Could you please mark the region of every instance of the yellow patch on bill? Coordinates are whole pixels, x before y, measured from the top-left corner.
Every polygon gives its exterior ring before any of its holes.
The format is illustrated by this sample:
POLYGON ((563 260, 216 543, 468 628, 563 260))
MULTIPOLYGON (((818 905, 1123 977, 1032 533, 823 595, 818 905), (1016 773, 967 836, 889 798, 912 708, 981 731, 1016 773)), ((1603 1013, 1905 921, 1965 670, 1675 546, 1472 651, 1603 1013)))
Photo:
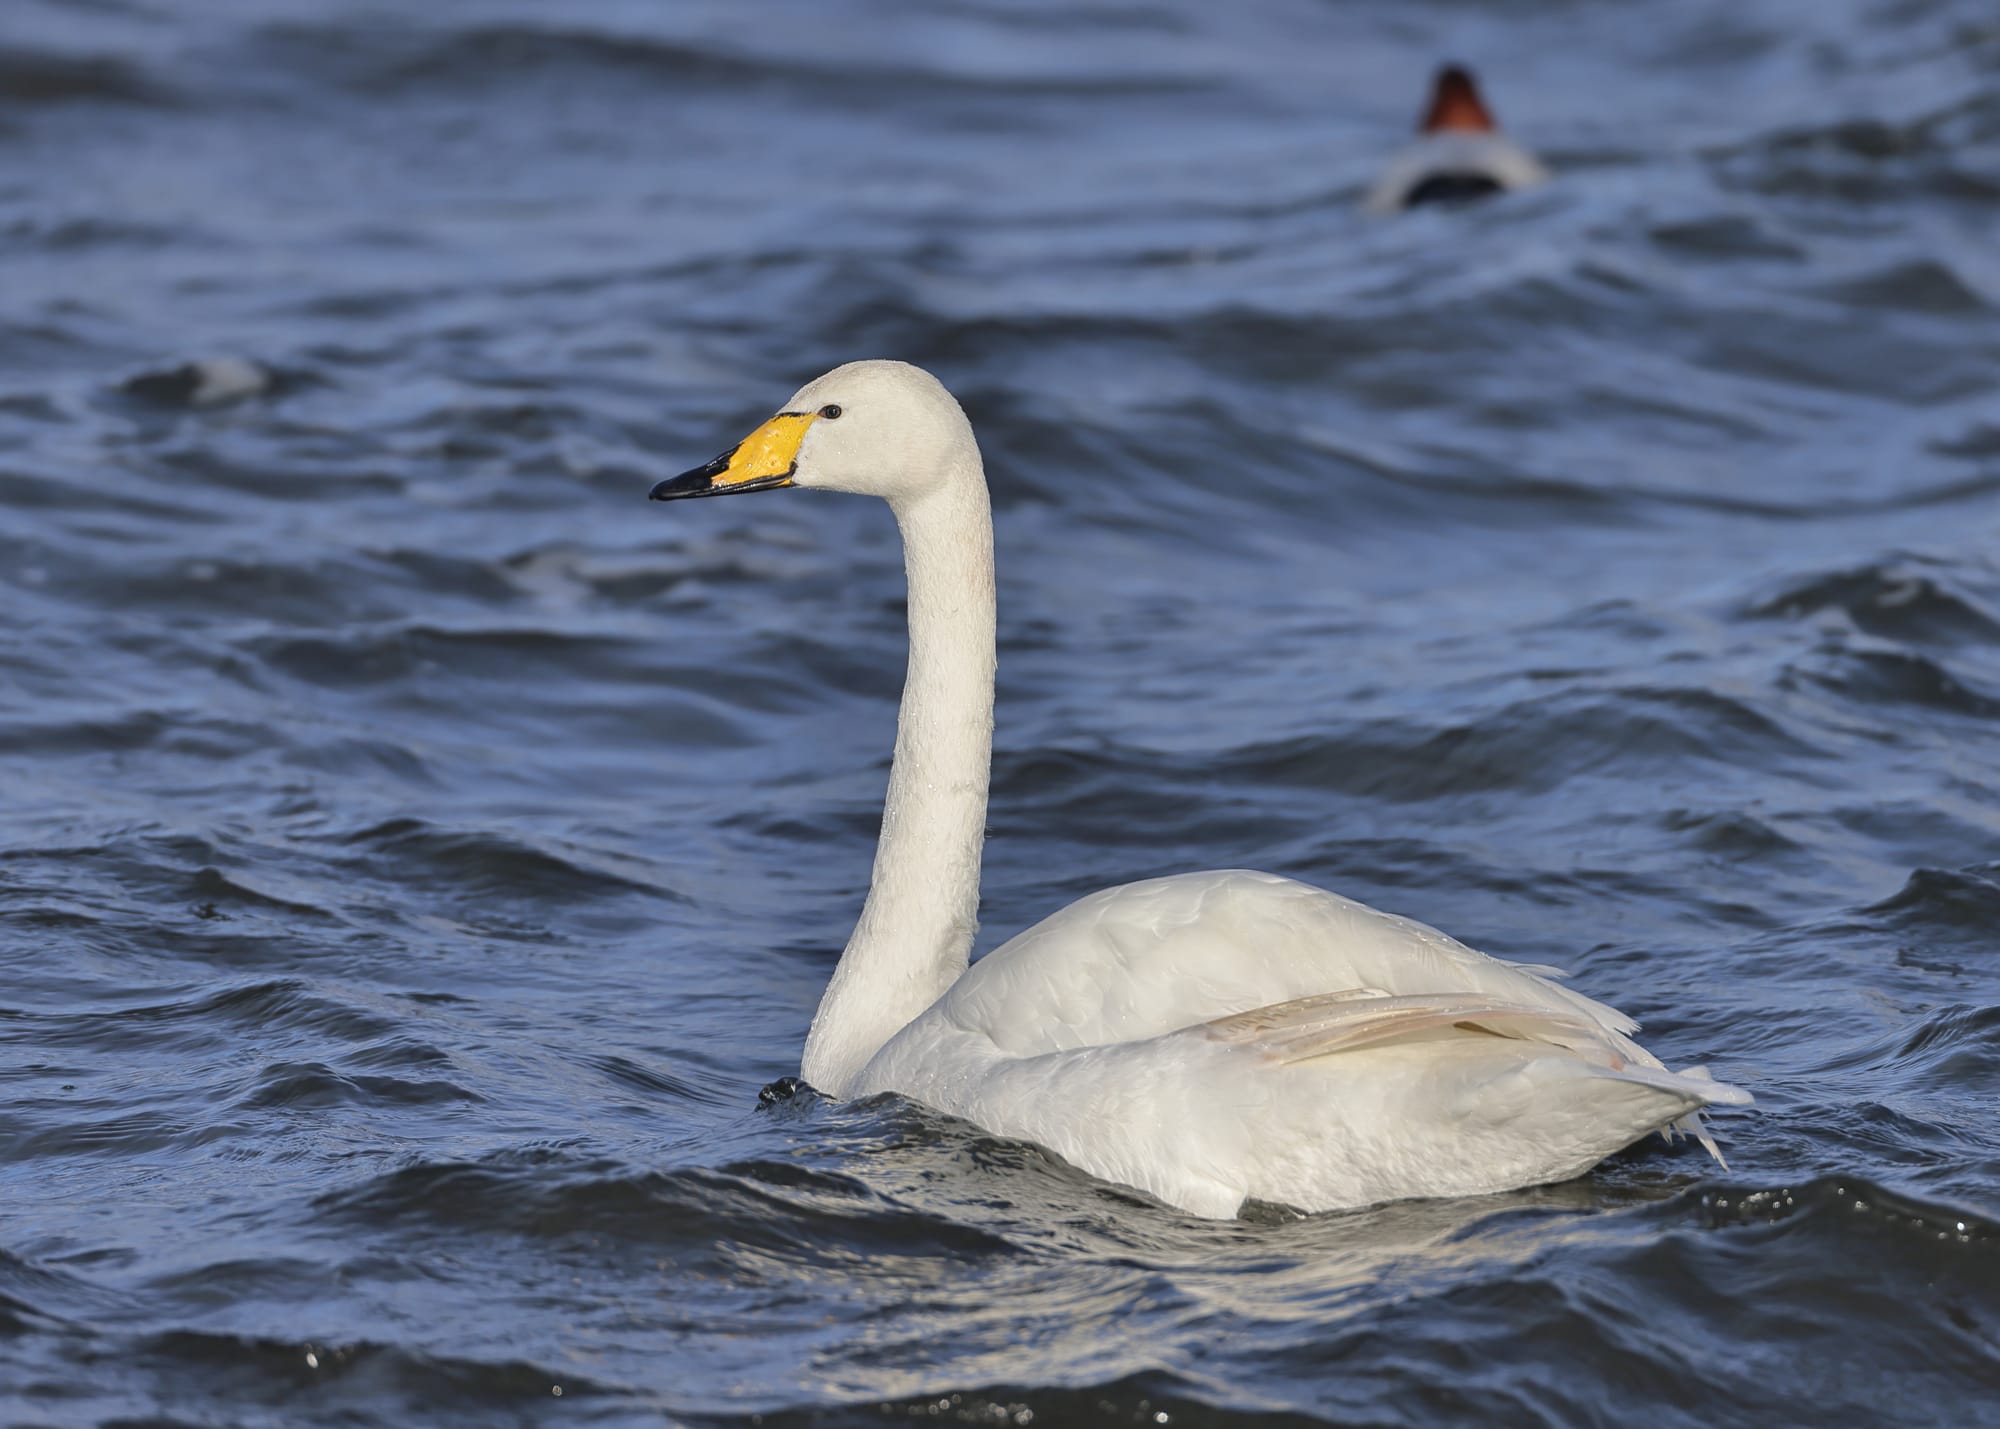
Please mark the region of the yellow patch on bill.
POLYGON ((731 455, 726 470, 713 479, 713 488, 718 491, 749 482, 789 476, 795 466, 798 451, 806 431, 815 418, 813 413, 784 413, 771 418, 742 442, 731 455))

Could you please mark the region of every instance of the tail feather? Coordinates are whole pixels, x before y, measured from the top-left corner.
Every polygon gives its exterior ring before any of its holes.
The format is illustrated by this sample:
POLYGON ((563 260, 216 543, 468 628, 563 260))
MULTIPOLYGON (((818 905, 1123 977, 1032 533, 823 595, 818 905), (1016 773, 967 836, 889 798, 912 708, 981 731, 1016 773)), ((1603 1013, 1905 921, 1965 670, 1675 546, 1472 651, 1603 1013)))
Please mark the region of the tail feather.
POLYGON ((1713 1106, 1746 1106, 1754 1104, 1754 1098, 1747 1090, 1715 1080, 1706 1066, 1694 1065, 1675 1073, 1662 1068, 1629 1067, 1611 1074, 1621 1079, 1650 1086, 1697 1100, 1701 1104, 1660 1128, 1660 1135, 1671 1144, 1679 1135, 1685 1135, 1697 1141, 1723 1170, 1729 1165, 1703 1121, 1702 1111, 1713 1106))
MULTIPOLYGON (((1704 1099, 1704 1105, 1753 1105, 1754 1097, 1744 1089, 1716 1081, 1705 1065, 1693 1065, 1683 1069, 1676 1075, 1685 1080, 1703 1084, 1697 1091, 1704 1099)), ((1689 1136, 1696 1140, 1723 1170, 1728 1170, 1728 1164, 1717 1143, 1707 1130, 1701 1112, 1697 1110, 1689 1113, 1663 1129, 1662 1135, 1671 1141, 1675 1132, 1689 1136)))

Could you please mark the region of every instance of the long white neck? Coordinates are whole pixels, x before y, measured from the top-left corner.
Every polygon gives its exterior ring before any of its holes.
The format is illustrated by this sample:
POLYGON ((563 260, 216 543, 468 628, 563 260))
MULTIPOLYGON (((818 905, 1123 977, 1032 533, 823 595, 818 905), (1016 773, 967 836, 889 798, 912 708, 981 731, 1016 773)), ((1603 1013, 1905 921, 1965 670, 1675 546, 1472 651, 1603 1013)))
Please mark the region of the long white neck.
POLYGON ((846 1096, 868 1059, 963 974, 976 930, 981 856, 990 777, 996 621, 991 513, 980 459, 968 436, 946 477, 922 496, 894 506, 904 546, 908 586, 909 662, 872 880, 864 909, 818 1008, 802 1054, 801 1075, 813 1086, 834 1096, 846 1096))

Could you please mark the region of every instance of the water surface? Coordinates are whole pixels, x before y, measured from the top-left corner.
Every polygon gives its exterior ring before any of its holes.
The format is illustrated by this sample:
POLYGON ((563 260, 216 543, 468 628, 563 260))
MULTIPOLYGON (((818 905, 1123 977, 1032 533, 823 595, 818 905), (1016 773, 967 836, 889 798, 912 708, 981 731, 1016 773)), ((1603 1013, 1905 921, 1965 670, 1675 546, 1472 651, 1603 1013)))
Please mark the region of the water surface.
POLYGON ((14 0, 0 33, 0 1148, 0 1418, 23 1424, 1588 1423, 1977 1422, 2000 1384, 2000 327, 2000 30, 1982 3, 1420 6, 1013 3, 321 3, 14 0), (891 520, 875 502, 802 494, 649 509, 646 486, 723 448, 824 367, 877 354, 929 365, 965 400, 986 448, 1001 565, 1001 696, 982 947, 1095 887, 1190 867, 1251 865, 1327 884, 1506 956, 1554 963, 1642 1021, 1655 1051, 1753 1089, 1759 1109, 1716 1118, 1731 1169, 1655 1141, 1572 1183, 1490 1198, 1206 1224, 905 1102, 756 1104, 796 1051, 865 886, 903 663, 902 573, 891 520), (1501 116, 1561 173, 1552 187, 1481 207, 1369 222, 1357 200, 1445 56, 1481 64, 1501 116), (263 364, 270 389, 210 403, 157 376, 212 354, 263 364))

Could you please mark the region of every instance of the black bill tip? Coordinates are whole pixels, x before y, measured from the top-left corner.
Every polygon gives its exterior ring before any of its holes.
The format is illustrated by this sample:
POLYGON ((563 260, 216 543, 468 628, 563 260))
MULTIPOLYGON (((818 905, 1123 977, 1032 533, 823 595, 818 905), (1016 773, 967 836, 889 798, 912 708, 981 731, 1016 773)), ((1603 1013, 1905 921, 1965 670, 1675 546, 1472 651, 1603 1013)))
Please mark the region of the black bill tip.
POLYGON ((733 448, 700 467, 661 481, 652 487, 648 499, 660 501, 714 495, 714 479, 726 472, 737 449, 733 448))

